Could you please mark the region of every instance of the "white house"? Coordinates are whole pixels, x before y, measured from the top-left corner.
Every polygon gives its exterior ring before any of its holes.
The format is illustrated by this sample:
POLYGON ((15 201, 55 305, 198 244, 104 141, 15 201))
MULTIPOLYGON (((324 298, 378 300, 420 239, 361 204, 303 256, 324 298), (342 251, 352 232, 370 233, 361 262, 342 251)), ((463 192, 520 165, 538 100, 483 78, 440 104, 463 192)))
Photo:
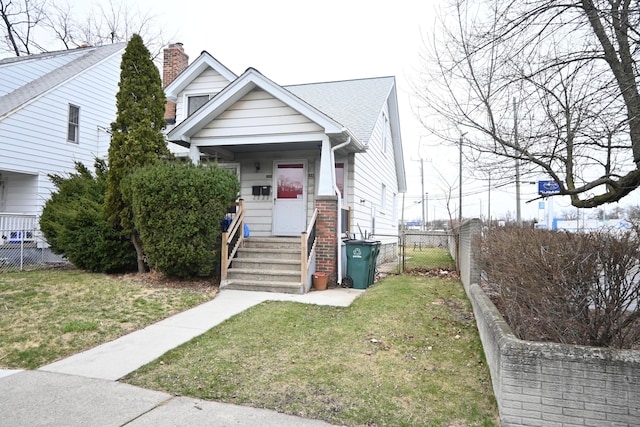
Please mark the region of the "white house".
MULTIPOLYGON (((164 81, 167 98, 172 102, 167 110, 168 128, 167 137, 176 152, 186 153, 194 163, 213 161, 235 172, 240 180, 244 223, 249 226, 251 239, 301 235, 317 226, 317 262, 310 271, 324 271, 339 282, 345 274, 338 263, 341 239, 346 234, 358 238, 370 237, 383 243, 380 258, 395 257, 398 240, 397 200, 406 187, 395 78, 387 77, 281 86, 251 67, 238 76, 205 51, 190 64, 181 44, 176 43, 164 51, 164 81)), ((257 269, 239 268, 250 276, 268 268, 261 264, 257 269)), ((300 282, 305 286, 305 266, 300 282)), ((272 282, 284 280, 280 276, 272 282)))
MULTIPOLYGON (((244 243, 242 233, 225 235, 221 255, 226 260, 221 271, 225 285, 270 290, 303 292, 309 289, 312 274, 320 270, 339 283, 346 275, 342 261, 343 237, 372 238, 383 243, 379 260, 396 257, 398 236, 397 199, 406 187, 395 78, 387 77, 281 86, 251 67, 238 76, 205 51, 191 65, 180 43, 165 48, 163 76, 167 98, 167 139, 172 151, 188 156, 194 163, 214 161, 237 174, 242 189, 230 231, 239 223, 248 225, 251 237, 244 243), (259 258, 274 257, 267 264, 261 259, 239 260, 238 246, 250 253, 252 245, 263 245, 258 239, 284 238, 293 238, 295 249, 280 246, 275 249, 259 248, 259 258), (262 272, 261 284, 253 283, 262 272), (294 276, 293 284, 283 286, 294 276)), ((115 103, 124 43, 0 60, 0 232, 0 244, 10 245, 31 235, 4 231, 32 229, 19 222, 26 217, 36 230, 37 218, 53 188, 48 175, 72 172, 76 161, 91 167, 95 157, 106 157, 110 140, 108 130, 115 117, 115 103)), ((276 245, 286 245, 282 239, 276 245)))
POLYGON ((121 59, 126 43, 97 46, 0 60, 0 246, 28 237, 31 241, 31 232, 18 232, 14 229, 36 229, 38 217, 53 188, 48 175, 73 172, 75 162, 82 162, 92 170, 95 157, 106 157, 110 140, 107 131, 115 117, 115 97, 118 87, 121 59))

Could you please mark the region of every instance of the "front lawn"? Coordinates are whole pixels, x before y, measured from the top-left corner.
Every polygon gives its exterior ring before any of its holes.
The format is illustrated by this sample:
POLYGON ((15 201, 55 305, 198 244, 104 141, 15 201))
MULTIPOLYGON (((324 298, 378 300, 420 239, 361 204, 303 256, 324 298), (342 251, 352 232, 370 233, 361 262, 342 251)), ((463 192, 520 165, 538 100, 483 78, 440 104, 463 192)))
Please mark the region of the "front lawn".
POLYGON ((442 248, 425 247, 419 248, 407 246, 404 253, 405 259, 404 271, 419 271, 434 270, 438 269, 450 271, 455 270, 455 262, 447 250, 442 248))
POLYGON ((488 370, 470 306, 459 280, 409 276, 387 277, 370 288, 349 307, 340 308, 285 302, 266 302, 243 312, 128 376, 124 381, 140 386, 193 397, 264 408, 350 426, 498 426, 499 422, 488 370))
POLYGON ((215 294, 213 287, 202 287, 202 283, 194 284, 194 289, 162 286, 151 280, 149 275, 113 276, 83 272, 78 270, 48 270, 19 273, 0 274, 0 357, 0 367, 33 369, 128 333, 213 298, 215 294))

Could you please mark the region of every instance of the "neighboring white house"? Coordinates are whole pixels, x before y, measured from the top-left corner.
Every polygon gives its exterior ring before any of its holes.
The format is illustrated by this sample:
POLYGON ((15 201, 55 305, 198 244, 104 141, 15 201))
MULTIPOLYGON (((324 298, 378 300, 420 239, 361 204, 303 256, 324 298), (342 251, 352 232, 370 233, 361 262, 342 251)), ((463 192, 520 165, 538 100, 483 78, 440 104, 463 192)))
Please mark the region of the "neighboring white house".
MULTIPOLYGON (((194 163, 213 159, 223 166, 236 171, 240 181, 246 214, 245 219, 252 236, 298 236, 305 230, 320 202, 332 201, 339 211, 345 207, 349 209, 349 234, 357 238, 372 237, 390 248, 389 254, 395 259, 398 237, 398 198, 406 189, 406 185, 395 77, 369 78, 288 86, 281 86, 251 67, 240 75, 236 75, 205 51, 189 65, 181 44, 177 43, 165 50, 164 82, 167 99, 176 104, 167 117, 173 125, 168 128, 167 135, 172 151, 187 154, 194 163)), ((340 238, 340 231, 335 224, 328 224, 335 234, 340 238)), ((335 275, 336 269, 326 264, 323 268, 335 275)))
POLYGON ((54 187, 49 179, 48 174, 62 174, 74 171, 74 162, 81 162, 92 169, 95 157, 106 157, 110 141, 108 131, 116 113, 115 97, 118 87, 121 59, 126 43, 120 43, 97 47, 88 47, 0 60, 0 227, 5 238, 0 240, 1 245, 11 238, 6 232, 19 217, 37 218, 54 187))

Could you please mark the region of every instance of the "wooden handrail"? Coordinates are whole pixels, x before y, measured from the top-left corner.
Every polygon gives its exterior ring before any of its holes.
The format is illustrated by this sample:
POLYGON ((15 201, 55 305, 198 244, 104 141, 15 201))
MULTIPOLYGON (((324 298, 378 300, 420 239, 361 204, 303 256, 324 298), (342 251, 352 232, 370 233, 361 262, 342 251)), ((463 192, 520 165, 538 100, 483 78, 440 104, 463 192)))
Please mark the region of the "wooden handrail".
POLYGON ((229 267, 239 247, 242 246, 244 238, 244 217, 245 213, 244 202, 242 199, 231 204, 237 208, 236 213, 226 232, 222 232, 221 253, 221 281, 226 280, 229 267))
POLYGON ((305 286, 308 275, 310 262, 315 251, 317 238, 316 237, 316 223, 318 215, 318 209, 316 208, 313 213, 312 217, 305 231, 301 233, 301 283, 305 286))

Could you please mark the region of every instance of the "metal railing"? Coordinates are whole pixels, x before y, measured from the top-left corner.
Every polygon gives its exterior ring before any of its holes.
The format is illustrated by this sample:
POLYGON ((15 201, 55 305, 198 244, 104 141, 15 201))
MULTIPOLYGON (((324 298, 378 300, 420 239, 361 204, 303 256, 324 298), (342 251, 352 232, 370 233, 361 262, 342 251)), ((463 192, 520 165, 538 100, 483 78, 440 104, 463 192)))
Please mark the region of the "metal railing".
POLYGON ((236 211, 233 218, 226 231, 222 232, 221 253, 221 281, 226 280, 228 271, 232 261, 235 256, 238 249, 243 244, 244 238, 244 217, 245 213, 244 202, 242 199, 237 202, 233 203, 231 207, 236 207, 236 211))
POLYGON ((317 240, 317 232, 316 228, 318 213, 318 209, 316 208, 313 213, 312 217, 306 230, 301 233, 301 283, 306 284, 309 271, 309 266, 311 263, 315 252, 317 240))
POLYGON ((33 214, 5 213, 0 213, 0 272, 15 272, 27 269, 35 269, 69 263, 63 257, 53 254, 47 246, 45 241, 41 237, 37 216, 33 214))

